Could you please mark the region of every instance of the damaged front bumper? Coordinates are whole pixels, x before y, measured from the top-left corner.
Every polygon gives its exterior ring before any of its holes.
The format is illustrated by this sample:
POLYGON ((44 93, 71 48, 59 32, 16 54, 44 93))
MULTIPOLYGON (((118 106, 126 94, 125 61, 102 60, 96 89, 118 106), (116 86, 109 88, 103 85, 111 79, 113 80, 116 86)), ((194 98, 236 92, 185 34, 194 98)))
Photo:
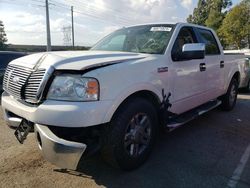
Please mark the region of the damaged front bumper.
POLYGON ((47 126, 36 124, 35 127, 35 134, 41 151, 43 156, 46 160, 59 167, 74 170, 76 170, 79 162, 81 158, 87 147, 87 145, 86 144, 70 141, 65 140, 56 136, 47 126))

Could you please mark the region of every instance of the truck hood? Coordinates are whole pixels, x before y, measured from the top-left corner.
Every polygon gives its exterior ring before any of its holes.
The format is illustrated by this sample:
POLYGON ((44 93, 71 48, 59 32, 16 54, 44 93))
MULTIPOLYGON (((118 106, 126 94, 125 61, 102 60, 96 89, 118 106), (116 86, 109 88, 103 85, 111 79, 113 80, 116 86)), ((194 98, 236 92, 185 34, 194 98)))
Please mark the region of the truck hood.
POLYGON ((61 70, 85 70, 91 68, 125 62, 123 61, 137 60, 145 58, 150 55, 144 54, 125 52, 98 51, 62 51, 58 52, 53 52, 39 53, 26 56, 16 59, 9 64, 13 64, 22 66, 33 69, 40 68, 47 68, 52 66, 56 69, 61 70))

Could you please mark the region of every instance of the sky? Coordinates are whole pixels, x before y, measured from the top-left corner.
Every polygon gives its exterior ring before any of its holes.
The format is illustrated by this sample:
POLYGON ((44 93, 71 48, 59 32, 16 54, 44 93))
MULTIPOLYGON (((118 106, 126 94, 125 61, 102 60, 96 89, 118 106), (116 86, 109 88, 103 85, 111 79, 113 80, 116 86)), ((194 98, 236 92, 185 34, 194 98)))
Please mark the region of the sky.
MULTIPOLYGON (((186 18, 190 15, 195 7, 196 7, 198 0, 49 0, 50 30, 51 28, 51 41, 52 45, 64 45, 69 42, 66 37, 72 38, 70 32, 63 32, 63 28, 67 28, 71 26, 71 6, 73 6, 74 12, 75 45, 86 46, 91 46, 103 37, 113 31, 122 27, 137 24, 157 22, 167 22, 171 23, 182 22, 186 22, 186 18)), ((5 26, 5 30, 8 39, 8 43, 15 44, 44 45, 46 44, 46 25, 45 0, 0 0, 0 20, 2 20, 5 26)), ((233 6, 241 1, 239 0, 233 0, 233 6)))

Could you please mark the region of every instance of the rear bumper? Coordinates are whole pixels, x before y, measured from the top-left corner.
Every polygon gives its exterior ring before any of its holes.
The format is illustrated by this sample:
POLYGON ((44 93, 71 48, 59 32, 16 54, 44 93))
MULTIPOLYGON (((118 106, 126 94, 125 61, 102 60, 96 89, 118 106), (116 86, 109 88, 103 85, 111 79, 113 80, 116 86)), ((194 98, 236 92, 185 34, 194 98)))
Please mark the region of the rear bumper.
POLYGON ((69 169, 76 170, 81 157, 85 151, 87 147, 87 145, 86 144, 69 141, 60 138, 55 135, 47 126, 36 124, 35 127, 35 134, 38 142, 39 148, 40 149, 43 156, 46 160, 59 167, 69 169))

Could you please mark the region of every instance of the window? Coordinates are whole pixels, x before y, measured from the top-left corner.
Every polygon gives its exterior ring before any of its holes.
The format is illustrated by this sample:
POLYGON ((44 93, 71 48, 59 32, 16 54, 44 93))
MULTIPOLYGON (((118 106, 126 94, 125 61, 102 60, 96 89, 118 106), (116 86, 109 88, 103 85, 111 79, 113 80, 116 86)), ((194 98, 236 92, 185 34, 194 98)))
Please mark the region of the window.
POLYGON ((124 42, 126 37, 126 35, 119 35, 115 36, 115 37, 108 41, 100 47, 100 51, 101 50, 114 51, 112 50, 122 51, 124 42))
POLYGON ((170 39, 172 33, 174 29, 174 25, 154 24, 155 25, 150 25, 136 26, 127 28, 123 28, 114 32, 102 40, 94 46, 91 50, 100 50, 115 51, 134 52, 138 53, 157 54, 162 54, 164 53, 170 39))
POLYGON ((203 29, 199 29, 198 27, 198 31, 200 35, 202 42, 205 43, 206 47, 206 55, 216 55, 220 54, 220 51, 216 40, 212 32, 208 30, 203 29))
POLYGON ((178 58, 182 52, 182 47, 183 49, 184 44, 193 43, 197 43, 197 39, 194 33, 192 28, 190 27, 183 27, 180 31, 176 40, 173 47, 172 52, 172 59, 175 61, 180 61, 182 60, 178 58))

